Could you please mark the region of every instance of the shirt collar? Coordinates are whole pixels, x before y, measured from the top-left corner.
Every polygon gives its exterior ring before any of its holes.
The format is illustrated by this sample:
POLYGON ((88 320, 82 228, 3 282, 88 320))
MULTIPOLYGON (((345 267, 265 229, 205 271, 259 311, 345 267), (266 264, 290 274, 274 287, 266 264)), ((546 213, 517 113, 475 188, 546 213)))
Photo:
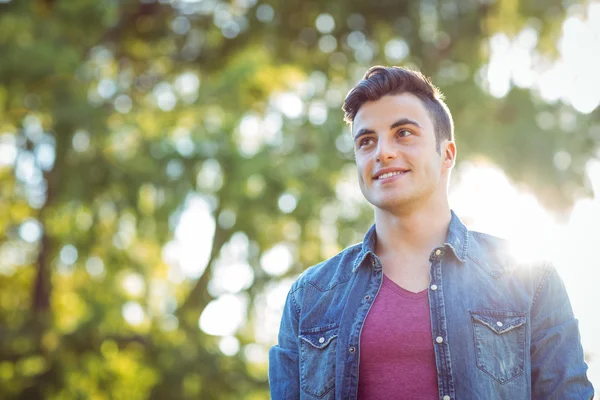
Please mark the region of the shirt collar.
POLYGON ((367 232, 364 237, 362 244, 361 250, 354 264, 352 271, 355 272, 360 265, 361 265, 368 254, 374 255, 376 242, 376 233, 375 224, 373 224, 367 232))
MULTIPOLYGON (((468 246, 468 230, 455 213, 451 210, 451 220, 449 226, 447 238, 444 247, 450 248, 455 257, 462 263, 466 262, 466 258, 468 246)), ((353 272, 355 272, 369 254, 373 255, 375 254, 376 234, 375 224, 373 224, 365 235, 363 240, 361 250, 357 258, 353 267, 353 272)))
POLYGON ((463 263, 466 262, 466 259, 468 247, 468 236, 469 238, 468 230, 455 213, 451 210, 451 219, 446 240, 445 247, 449 247, 458 260, 463 263))

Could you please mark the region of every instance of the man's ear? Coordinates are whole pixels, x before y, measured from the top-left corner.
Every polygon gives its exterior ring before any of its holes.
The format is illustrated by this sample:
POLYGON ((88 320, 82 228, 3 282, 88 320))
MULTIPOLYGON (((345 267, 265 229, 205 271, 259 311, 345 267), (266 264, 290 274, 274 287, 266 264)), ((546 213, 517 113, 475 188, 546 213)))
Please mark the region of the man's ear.
POLYGON ((446 169, 450 169, 454 167, 456 158, 456 146, 455 141, 445 140, 442 145, 443 157, 442 164, 446 169))

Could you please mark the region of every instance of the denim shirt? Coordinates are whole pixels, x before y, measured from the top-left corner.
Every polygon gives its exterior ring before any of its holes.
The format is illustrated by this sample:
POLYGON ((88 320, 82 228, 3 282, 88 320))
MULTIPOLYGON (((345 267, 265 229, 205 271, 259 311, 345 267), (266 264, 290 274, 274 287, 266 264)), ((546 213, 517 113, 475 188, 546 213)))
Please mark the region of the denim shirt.
MULTIPOLYGON (((510 257, 505 242, 492 236, 468 230, 453 212, 446 243, 431 252, 429 295, 431 324, 438 379, 439 399, 592 399, 594 390, 586 375, 587 368, 575 318, 562 280, 550 264, 520 265, 510 257)), ((306 270, 293 284, 286 300, 277 344, 269 351, 269 379, 272 399, 356 399, 358 392, 361 332, 368 313, 382 285, 383 271, 378 257, 374 254, 376 237, 374 225, 365 236, 363 243, 350 247, 328 260, 306 270)))

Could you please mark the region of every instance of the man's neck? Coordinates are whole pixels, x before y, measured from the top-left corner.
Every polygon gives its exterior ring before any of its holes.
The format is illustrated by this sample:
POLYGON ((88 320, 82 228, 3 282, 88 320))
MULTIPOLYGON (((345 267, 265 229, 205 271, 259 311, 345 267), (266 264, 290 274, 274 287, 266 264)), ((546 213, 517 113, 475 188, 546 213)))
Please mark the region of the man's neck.
POLYGON ((405 212, 392 212, 376 209, 375 220, 377 237, 376 254, 380 256, 401 256, 401 258, 430 254, 433 249, 444 244, 446 239, 451 217, 451 213, 447 202, 440 206, 415 209, 405 212))

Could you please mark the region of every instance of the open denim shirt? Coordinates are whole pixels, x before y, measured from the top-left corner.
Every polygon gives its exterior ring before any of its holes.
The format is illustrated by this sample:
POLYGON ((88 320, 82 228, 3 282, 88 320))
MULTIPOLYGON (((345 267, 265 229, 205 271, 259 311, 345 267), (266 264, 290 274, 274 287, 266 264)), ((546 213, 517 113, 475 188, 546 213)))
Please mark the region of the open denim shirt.
MULTIPOLYGON (((429 296, 431 325, 438 377, 439 399, 592 399, 594 390, 586 375, 587 366, 585 362, 578 329, 564 285, 554 268, 546 262, 533 265, 519 265, 509 256, 504 240, 468 230, 453 212, 445 245, 432 251, 431 257, 429 296)), ((348 248, 332 258, 305 271, 292 286, 286 301, 277 344, 269 350, 269 378, 272 399, 356 399, 359 380, 360 336, 367 315, 381 287, 383 274, 380 261, 374 253, 376 237, 374 225, 365 236, 363 243, 348 248)))

